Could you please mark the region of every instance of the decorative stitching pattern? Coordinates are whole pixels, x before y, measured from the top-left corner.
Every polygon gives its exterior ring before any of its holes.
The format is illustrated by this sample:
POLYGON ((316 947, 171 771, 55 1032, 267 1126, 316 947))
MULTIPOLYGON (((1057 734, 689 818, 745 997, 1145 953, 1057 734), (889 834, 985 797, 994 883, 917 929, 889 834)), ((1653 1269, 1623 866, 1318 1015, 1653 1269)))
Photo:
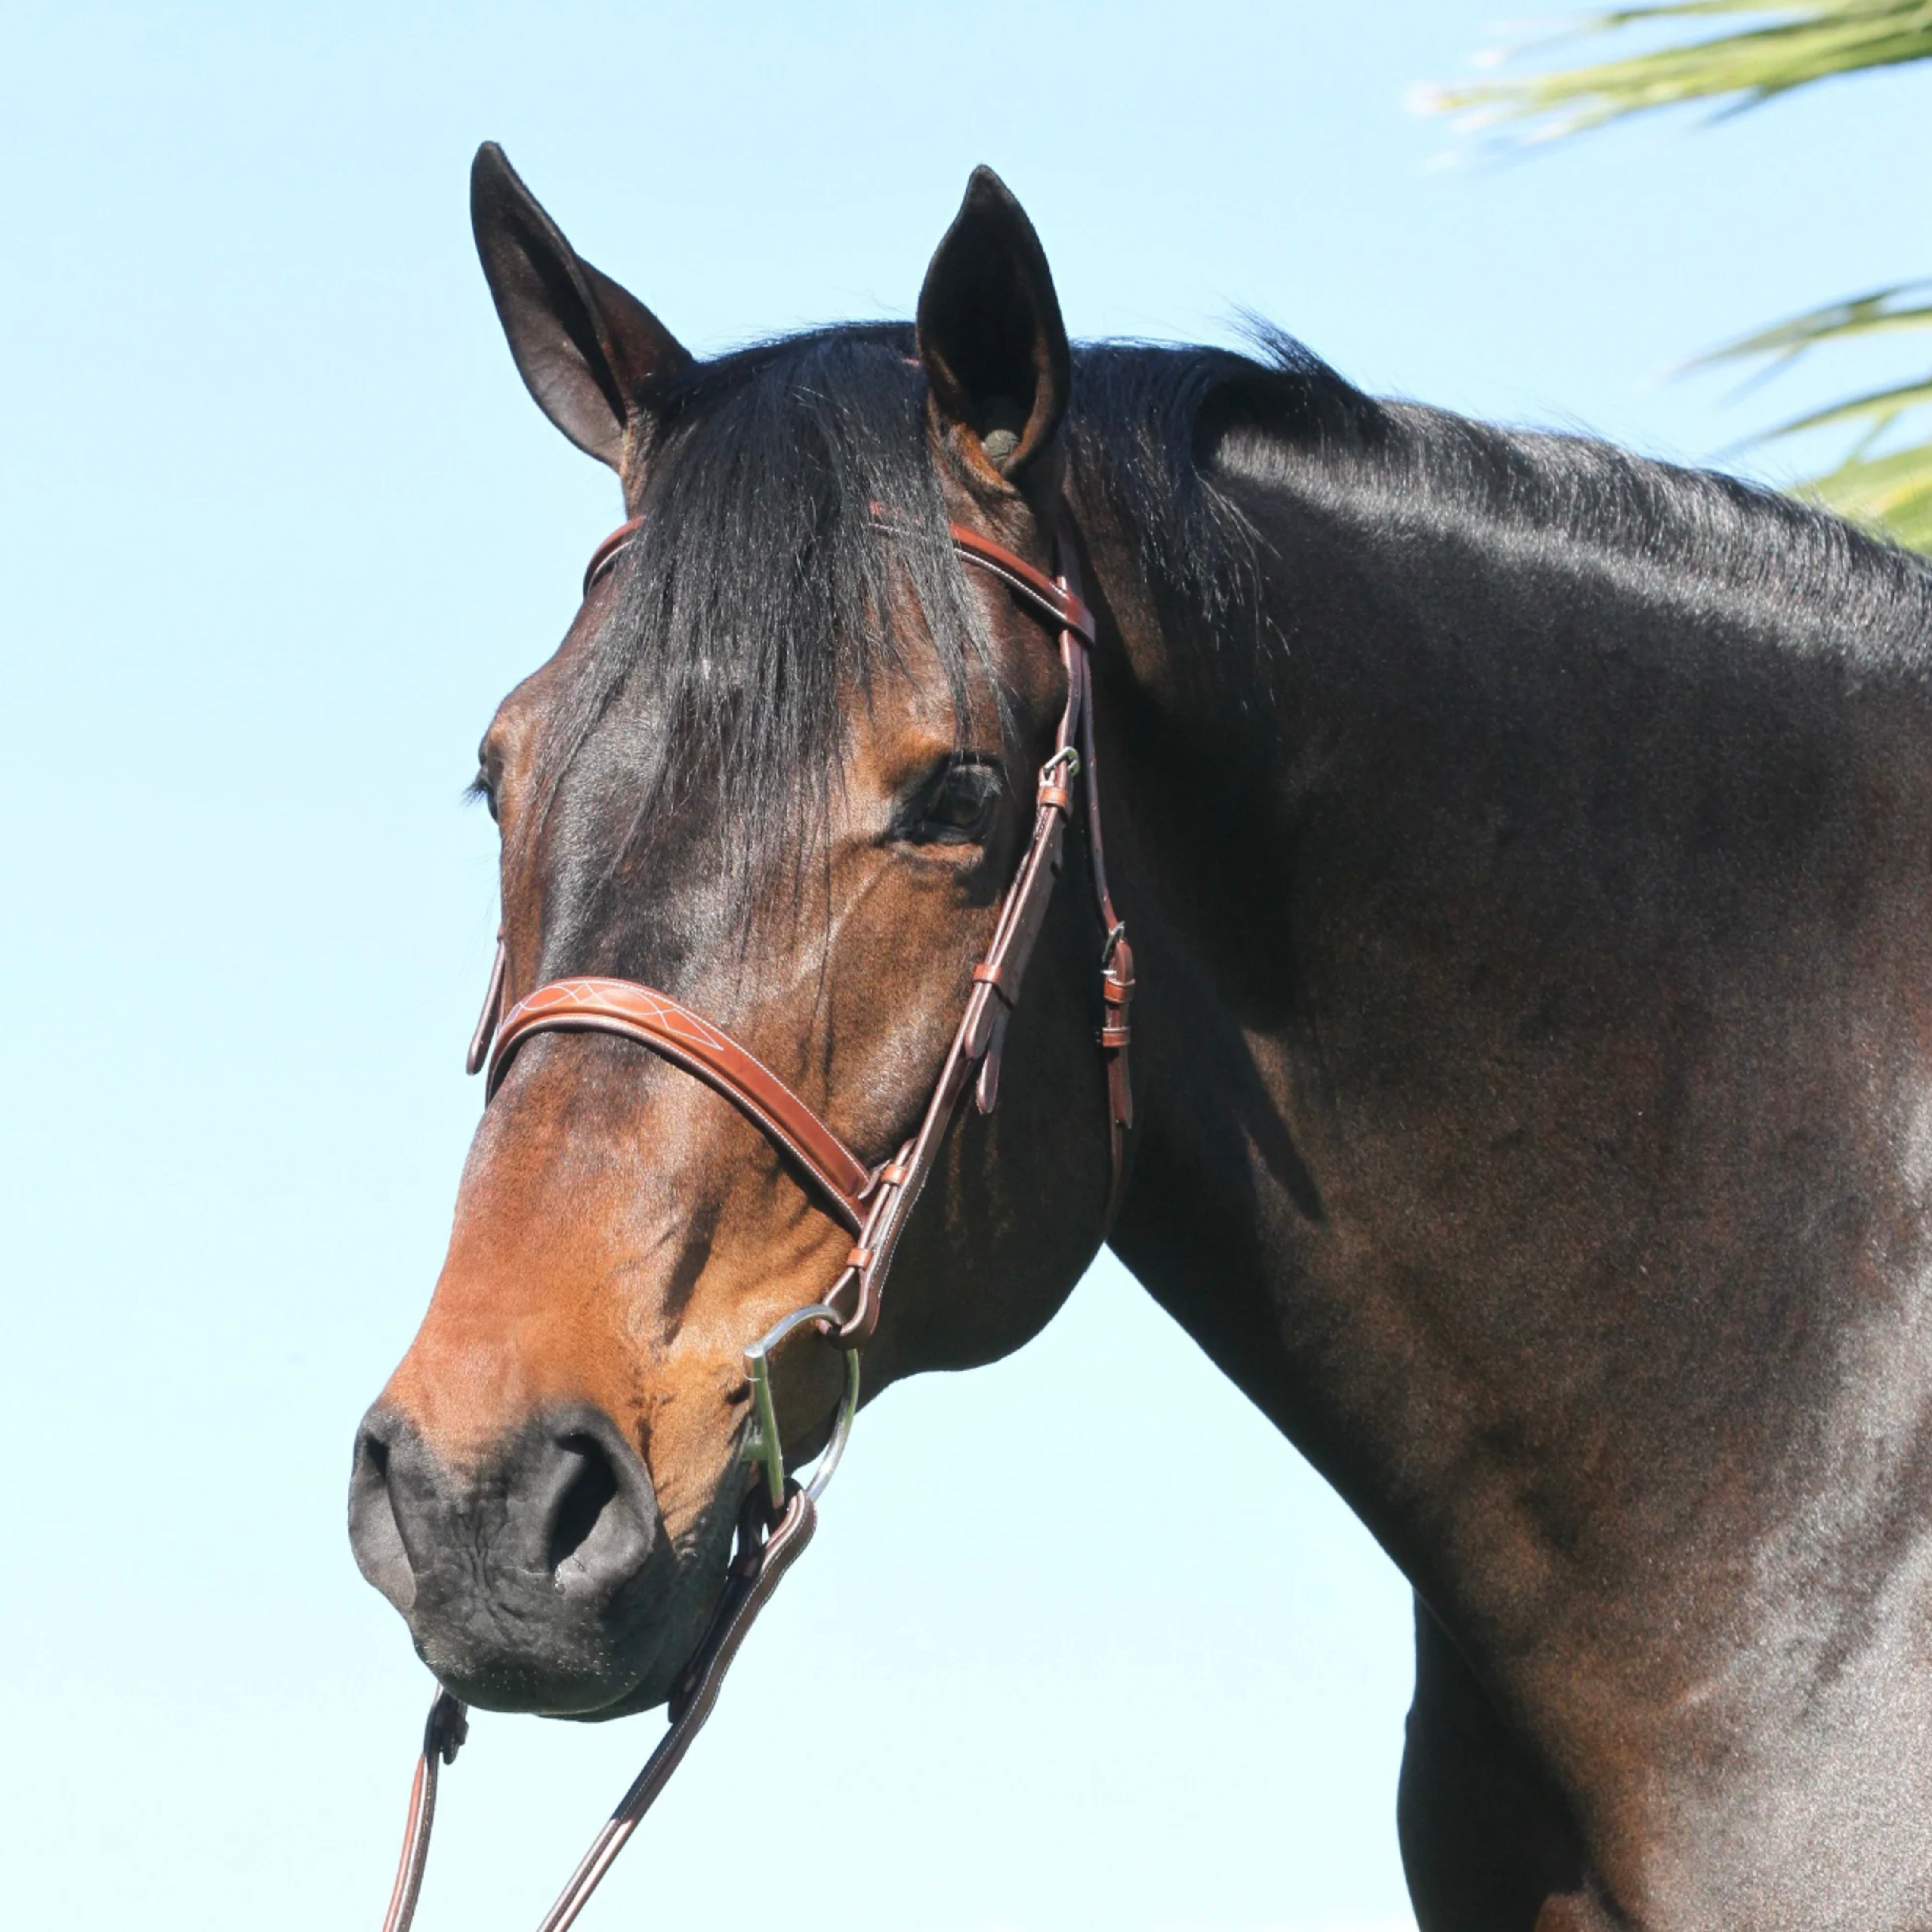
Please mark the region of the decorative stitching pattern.
POLYGON ((866 1216, 859 1202, 872 1184, 872 1173, 777 1075, 716 1027, 668 995, 634 982, 581 976, 550 982, 525 997, 503 1018, 490 1058, 486 1091, 493 1094, 518 1042, 534 1032, 593 1030, 629 1038, 698 1074, 790 1151, 831 1196, 842 1218, 856 1229, 866 1216))

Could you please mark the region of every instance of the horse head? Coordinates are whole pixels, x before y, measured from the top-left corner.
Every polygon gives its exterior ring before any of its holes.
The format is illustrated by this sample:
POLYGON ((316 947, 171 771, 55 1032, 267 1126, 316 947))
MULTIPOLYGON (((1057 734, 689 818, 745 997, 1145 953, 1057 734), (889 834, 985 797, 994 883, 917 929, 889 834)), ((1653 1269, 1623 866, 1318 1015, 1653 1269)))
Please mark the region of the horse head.
MULTIPOLYGON (((1055 554, 1070 356, 1045 256, 1021 208, 991 173, 978 172, 925 278, 915 327, 838 328, 699 362, 636 299, 577 255, 494 146, 484 148, 472 177, 478 251, 519 371, 556 426, 618 472, 628 519, 556 654, 506 698, 482 740, 477 785, 501 828, 502 1030, 442 1273, 417 1337, 361 1426, 351 1490, 351 1536, 364 1573, 402 1612, 424 1661, 457 1695, 488 1706, 601 1719, 652 1706, 669 1696, 724 1588, 733 1528, 760 1477, 747 1345, 844 1279, 867 1210, 806 1172, 810 1160, 677 1058, 608 1030, 526 1026, 533 989, 618 982, 656 989, 662 1010, 750 1057, 859 1159, 862 1196, 919 1130, 1036 824, 1036 778, 1070 712, 1068 672, 1039 613, 992 572, 962 571, 956 543, 978 538, 1045 578, 1055 554)), ((1110 1194, 1108 1082, 1096 1050, 1093 913, 1068 890, 1047 906, 1022 1003, 998 1018, 998 1085, 950 1119, 864 1353, 868 1393, 910 1372, 991 1360, 1028 1340, 1058 1307, 1101 1241, 1110 1194)), ((841 1351, 822 1320, 794 1333, 772 1358, 778 1434, 794 1460, 825 1442, 846 1384, 841 1351)))

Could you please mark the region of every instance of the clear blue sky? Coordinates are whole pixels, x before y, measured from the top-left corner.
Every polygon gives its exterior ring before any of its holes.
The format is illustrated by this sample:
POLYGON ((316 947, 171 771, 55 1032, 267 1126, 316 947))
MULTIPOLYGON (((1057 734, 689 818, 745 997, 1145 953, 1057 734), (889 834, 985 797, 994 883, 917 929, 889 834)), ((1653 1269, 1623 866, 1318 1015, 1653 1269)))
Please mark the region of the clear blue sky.
MULTIPOLYGON (((424 1305, 479 1096, 460 1070, 495 925, 492 830, 458 799, 494 704, 560 633, 585 555, 618 514, 610 480, 543 423, 512 372, 470 250, 465 171, 478 140, 497 137, 579 246, 701 349, 851 314, 904 314, 973 163, 992 162, 1034 214, 1076 332, 1226 338, 1244 308, 1276 319, 1360 381, 1487 416, 1592 428, 1650 451, 1703 461, 1820 382, 1724 407, 1720 385, 1657 381, 1682 356, 1809 303, 1932 267, 1882 185, 1923 178, 1929 120, 1912 77, 1852 84, 1706 133, 1664 122, 1515 164, 1432 169, 1450 137, 1403 104, 1492 38, 1478 2, 873 6, 14 4, 0 72, 0 652, 5 659, 0 1009, 11 1017, 0 1126, 0 1449, 8 1473, 0 1557, 0 1917, 14 1924, 374 1929, 386 1898, 425 1679, 392 1611, 359 1581, 341 1529, 350 1435, 424 1305)), ((1116 1269, 1101 1266, 1043 1340, 1000 1369, 898 1390, 866 1415, 819 1540, 739 1665, 721 1715, 586 1924, 674 1925, 735 1917, 782 1844, 788 1932, 1375 1932, 1407 1923, 1391 1817, 1408 1662, 1406 1590, 1353 1520, 1116 1269)), ((656 1733, 655 1718, 593 1731, 484 1715, 449 1784, 424 1932, 530 1924, 656 1733)))

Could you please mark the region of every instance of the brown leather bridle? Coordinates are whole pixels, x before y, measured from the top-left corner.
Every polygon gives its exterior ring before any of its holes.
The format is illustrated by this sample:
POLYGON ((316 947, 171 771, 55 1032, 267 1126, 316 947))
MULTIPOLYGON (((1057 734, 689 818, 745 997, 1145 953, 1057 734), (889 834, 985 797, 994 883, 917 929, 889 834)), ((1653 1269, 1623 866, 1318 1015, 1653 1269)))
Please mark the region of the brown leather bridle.
MULTIPOLYGON (((634 982, 605 977, 568 977, 542 985, 507 1009, 507 954, 500 934, 483 1012, 468 1052, 469 1071, 486 1070, 486 1105, 522 1042, 539 1032, 598 1032, 634 1041, 711 1086, 755 1124, 855 1239, 839 1275, 821 1301, 791 1314, 746 1353, 758 1432, 746 1452, 766 1472, 745 1502, 724 1594, 669 1701, 669 1727, 538 1929, 565 1932, 663 1786, 712 1709, 724 1673, 754 1617, 813 1533, 816 1504, 842 1453, 858 1400, 858 1352, 874 1332, 884 1287, 901 1238, 970 1082, 982 1114, 994 1110, 1007 1027, 1049 902, 1082 779, 1090 871, 1103 939, 1099 966, 1103 1020, 1096 1037, 1107 1068, 1112 1174, 1105 1224, 1111 1228, 1126 1181, 1133 1109, 1128 1058, 1133 957, 1106 882, 1094 740, 1092 614, 1082 598, 1071 538, 1059 529, 1051 578, 1000 544, 956 524, 950 538, 960 561, 998 579, 1018 601, 1056 630, 1067 692, 1052 754, 1040 770, 1034 828, 917 1130, 888 1159, 869 1166, 776 1074, 727 1034, 669 995, 634 982), (767 1370, 768 1353, 796 1328, 811 1325, 846 1354, 846 1393, 829 1444, 807 1484, 786 1474, 767 1370)), ((411 1792, 409 1826, 383 1932, 407 1932, 426 1864, 439 1763, 452 1762, 467 1732, 464 1706, 439 1686, 411 1792)), ((599 544, 585 574, 586 597, 641 526, 634 518, 599 544)))

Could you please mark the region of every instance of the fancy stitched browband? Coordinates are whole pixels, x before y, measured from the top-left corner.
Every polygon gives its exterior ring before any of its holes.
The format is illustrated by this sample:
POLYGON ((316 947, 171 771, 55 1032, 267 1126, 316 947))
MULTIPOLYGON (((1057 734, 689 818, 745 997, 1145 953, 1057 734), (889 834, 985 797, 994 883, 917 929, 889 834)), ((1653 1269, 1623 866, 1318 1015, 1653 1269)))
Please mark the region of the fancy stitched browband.
MULTIPOLYGON (((889 1158, 869 1166, 786 1083, 729 1035, 668 995, 634 982, 608 977, 570 977, 542 984, 507 1009, 507 954, 500 934, 482 1013, 468 1052, 469 1071, 486 1070, 486 1105, 521 1042, 538 1032, 598 1032, 633 1041, 707 1084, 757 1125, 855 1239, 840 1274, 822 1300, 788 1316, 746 1352, 757 1434, 746 1450, 765 1478, 746 1499, 724 1596, 670 1700, 670 1726, 538 1929, 564 1932, 640 1820, 710 1713, 724 1674, 758 1612, 813 1533, 816 1504, 842 1455, 858 1401, 858 1352, 876 1328, 883 1288, 905 1223, 925 1185, 969 1080, 981 1113, 994 1110, 1007 1025, 1047 909, 1082 780, 1090 870, 1103 938, 1100 964, 1103 1020, 1096 1036, 1107 1068, 1112 1176, 1106 1217, 1110 1227, 1124 1192, 1133 1110, 1128 1059, 1133 957, 1108 887, 1102 838, 1090 662, 1095 622, 1081 595, 1072 544, 1064 529, 1056 532, 1053 577, 989 538, 953 524, 950 539, 960 560, 992 576, 1057 630, 1067 692, 1052 752, 1040 771, 1034 827, 917 1131, 889 1158), (805 1484, 787 1474, 769 1379, 768 1355, 787 1335, 811 1325, 845 1353, 845 1390, 829 1444, 805 1484)), ((438 1763, 452 1762, 467 1731, 464 1706, 439 1686, 411 1792, 409 1826, 383 1932, 406 1932, 420 1892, 434 1808, 438 1763)), ((643 520, 633 518, 598 545, 585 572, 585 596, 616 561, 643 520)))

